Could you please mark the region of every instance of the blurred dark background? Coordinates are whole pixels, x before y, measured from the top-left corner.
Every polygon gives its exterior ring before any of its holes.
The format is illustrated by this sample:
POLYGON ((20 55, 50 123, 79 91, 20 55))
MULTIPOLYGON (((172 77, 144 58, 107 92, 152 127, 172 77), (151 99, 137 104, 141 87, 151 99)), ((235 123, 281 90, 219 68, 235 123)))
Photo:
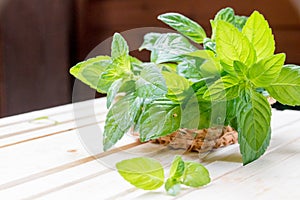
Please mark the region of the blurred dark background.
MULTIPOLYGON (((114 32, 120 32, 139 27, 167 27, 156 19, 157 15, 167 12, 179 12, 193 19, 199 23, 210 33, 209 19, 213 18, 216 12, 222 8, 229 6, 235 9, 236 13, 240 15, 250 15, 254 8, 264 14, 271 26, 277 42, 277 52, 285 52, 287 56, 287 63, 300 64, 300 0, 194 0, 162 0, 158 1, 140 0, 0 0, 0 116, 7 116, 68 103, 71 102, 73 82, 73 78, 68 73, 69 68, 76 63, 85 59, 88 53, 98 44, 107 38, 112 36, 114 32)), ((143 60, 147 60, 148 52, 138 53, 133 51, 133 54, 143 60)))

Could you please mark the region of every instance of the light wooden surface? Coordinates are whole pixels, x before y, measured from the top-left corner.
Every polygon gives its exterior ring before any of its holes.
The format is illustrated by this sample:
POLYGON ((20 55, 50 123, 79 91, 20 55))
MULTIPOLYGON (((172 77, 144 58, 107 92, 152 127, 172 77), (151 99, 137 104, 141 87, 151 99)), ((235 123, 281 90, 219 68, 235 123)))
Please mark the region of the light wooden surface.
MULTIPOLYGON (((300 184, 300 111, 279 111, 273 110, 272 123, 273 130, 271 143, 266 154, 260 159, 246 166, 242 166, 238 148, 238 144, 216 150, 207 154, 199 155, 195 153, 184 155, 184 159, 200 161, 207 167, 211 174, 212 182, 207 186, 196 189, 184 188, 178 196, 174 197, 166 195, 163 187, 155 191, 150 192, 137 189, 125 181, 114 169, 114 163, 127 158, 141 156, 150 156, 162 162, 167 170, 174 154, 180 154, 184 152, 171 150, 166 147, 148 143, 141 144, 128 134, 112 151, 98 154, 97 159, 90 153, 89 145, 79 136, 86 133, 90 134, 89 130, 102 130, 106 112, 104 98, 75 104, 76 121, 74 115, 74 108, 72 104, 0 119, 0 199, 92 199, 210 199, 300 199, 300 192, 298 188, 300 184), (90 109, 95 112, 80 112, 90 109), (41 117, 45 119, 39 120, 33 120, 41 117)), ((102 145, 99 137, 99 147, 102 145)))

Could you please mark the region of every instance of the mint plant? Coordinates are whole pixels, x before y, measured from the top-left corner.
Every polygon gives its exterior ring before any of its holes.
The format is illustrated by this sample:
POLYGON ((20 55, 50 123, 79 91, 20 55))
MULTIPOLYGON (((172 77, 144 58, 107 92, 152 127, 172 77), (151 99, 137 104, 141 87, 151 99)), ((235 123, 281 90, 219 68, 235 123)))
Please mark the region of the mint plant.
POLYGON ((275 44, 274 37, 267 21, 258 11, 254 11, 249 17, 235 15, 233 9, 226 8, 219 11, 211 22, 212 34, 209 39, 202 27, 194 21, 180 14, 174 13, 167 13, 159 16, 158 19, 175 29, 180 33, 149 33, 144 36, 144 42, 140 48, 151 51, 151 62, 144 63, 129 55, 129 48, 123 37, 118 33, 114 34, 111 50, 111 56, 99 56, 80 63, 70 69, 70 73, 83 82, 101 93, 107 93, 107 106, 109 110, 106 118, 103 143, 104 150, 108 150, 131 128, 138 132, 142 142, 168 135, 181 128, 198 129, 229 125, 236 129, 239 135, 238 140, 244 164, 248 164, 263 155, 269 144, 271 136, 271 108, 267 100, 269 96, 286 105, 300 105, 300 67, 295 65, 285 65, 285 53, 275 54, 275 44), (118 93, 125 94, 118 102, 112 103, 118 93), (199 49, 193 43, 203 44, 203 49, 199 49))

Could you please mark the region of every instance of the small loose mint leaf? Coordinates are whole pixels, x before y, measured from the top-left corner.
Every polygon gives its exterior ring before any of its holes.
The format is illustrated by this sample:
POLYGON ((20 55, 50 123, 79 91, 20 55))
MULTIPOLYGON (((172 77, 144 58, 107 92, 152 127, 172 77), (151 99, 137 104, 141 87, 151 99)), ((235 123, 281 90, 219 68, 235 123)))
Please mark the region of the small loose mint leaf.
POLYGON ((123 37, 119 33, 115 33, 113 37, 113 39, 111 49, 111 57, 114 59, 120 57, 124 57, 128 55, 129 53, 129 49, 127 43, 123 37))
POLYGON ((276 99, 278 101, 283 104, 289 105, 291 106, 300 105, 300 66, 292 65, 287 65, 282 68, 278 78, 268 87, 266 89, 272 97, 276 99))
POLYGON ((242 79, 246 79, 247 77, 248 67, 242 63, 238 61, 234 61, 233 67, 237 76, 242 79))
POLYGON ((145 98, 152 98, 155 96, 164 96, 167 92, 167 88, 165 80, 162 74, 160 69, 153 63, 145 63, 141 65, 142 69, 138 79, 136 82, 136 91, 138 96, 145 98))
POLYGON ((176 102, 181 102, 190 92, 190 82, 186 79, 183 77, 175 73, 164 71, 162 73, 166 82, 166 83, 168 90, 167 97, 172 100, 176 102))
MULTIPOLYGON (((140 49, 146 49, 151 51, 151 62, 154 62, 158 64, 160 63, 169 62, 176 62, 180 61, 180 56, 187 53, 193 52, 197 50, 198 49, 189 42, 190 41, 181 35, 176 33, 165 33, 167 34, 162 34, 161 33, 159 37, 155 37, 158 36, 156 35, 150 40, 145 41, 140 49), (150 41, 151 43, 147 43, 145 42, 150 41)), ((148 34, 144 37, 148 39, 148 34)), ((153 36, 153 32, 149 34, 153 36)))
POLYGON ((283 54, 278 54, 261 60, 250 67, 248 72, 248 76, 250 80, 255 86, 260 87, 267 87, 277 79, 284 64, 286 55, 282 53, 283 54))
POLYGON ((193 162, 185 162, 185 169, 184 173, 182 177, 181 183, 187 186, 194 187, 200 187, 206 185, 211 182, 210 176, 208 171, 204 166, 199 163, 193 162))
POLYGON ((170 178, 175 179, 179 178, 183 175, 185 167, 184 161, 182 160, 181 156, 179 156, 177 155, 172 162, 170 169, 170 178))
POLYGON ((139 112, 143 101, 142 99, 132 94, 129 94, 122 98, 113 105, 109 111, 106 117, 106 119, 103 136, 104 134, 103 145, 104 150, 107 150, 113 146, 116 142, 122 138, 124 134, 128 131, 135 121, 135 119, 139 112))
POLYGON ((197 43, 203 43, 204 38, 206 38, 206 34, 204 30, 199 24, 192 20, 186 17, 181 14, 177 13, 168 13, 157 16, 159 17, 157 18, 162 21, 179 32, 193 41, 197 43))
POLYGON ((106 105, 108 109, 111 105, 116 95, 119 91, 123 83, 124 83, 122 79, 117 79, 119 80, 114 81, 110 88, 109 89, 107 93, 107 100, 106 105))
POLYGON ((110 57, 108 56, 97 56, 99 57, 92 58, 85 61, 79 63, 70 69, 70 73, 76 78, 78 79, 92 88, 97 90, 98 92, 105 93, 105 91, 104 91, 99 88, 98 87, 98 83, 102 73, 104 72, 106 68, 110 65, 112 61, 110 57))
POLYGON ((139 188, 146 190, 153 190, 157 189, 163 185, 164 181, 164 171, 162 165, 157 161, 155 159, 143 157, 137 157, 139 158, 135 158, 121 161, 116 164, 116 167, 121 176, 127 181, 136 187, 139 188))
POLYGON ((248 19, 244 27, 243 28, 242 33, 248 38, 250 42, 253 46, 256 52, 257 59, 258 61, 262 59, 267 58, 273 55, 275 50, 275 42, 274 37, 268 23, 265 19, 263 15, 261 15, 258 11, 254 11, 248 19))
POLYGON ((176 179, 168 178, 166 182, 165 183, 165 189, 169 195, 176 196, 178 193, 179 195, 179 193, 181 189, 180 182, 179 183, 176 179))
POLYGON ((268 146, 270 141, 271 131, 270 127, 271 113, 271 108, 269 103, 266 98, 261 94, 255 91, 251 91, 244 92, 244 95, 240 97, 237 103, 237 115, 238 131, 239 135, 238 140, 240 147, 240 151, 242 155, 243 163, 245 165, 259 158, 264 153, 268 146))
POLYGON ((181 110, 179 105, 174 103, 169 100, 169 101, 164 102, 152 103, 153 104, 147 106, 143 112, 140 118, 139 122, 139 126, 140 140, 143 142, 163 136, 167 135, 179 129, 180 128, 181 114, 181 110))
POLYGON ((218 21, 216 25, 216 48, 217 56, 226 64, 230 66, 233 66, 233 62, 235 61, 239 61, 243 63, 247 66, 250 66, 256 62, 256 57, 255 52, 252 45, 246 37, 235 27, 231 24, 227 22, 223 21, 218 21))
POLYGON ((213 84, 208 87, 208 90, 204 93, 203 98, 206 100, 217 101, 221 101, 230 100, 235 98, 239 96, 241 84, 240 85, 240 80, 238 77, 230 75, 226 75, 222 77, 213 84))

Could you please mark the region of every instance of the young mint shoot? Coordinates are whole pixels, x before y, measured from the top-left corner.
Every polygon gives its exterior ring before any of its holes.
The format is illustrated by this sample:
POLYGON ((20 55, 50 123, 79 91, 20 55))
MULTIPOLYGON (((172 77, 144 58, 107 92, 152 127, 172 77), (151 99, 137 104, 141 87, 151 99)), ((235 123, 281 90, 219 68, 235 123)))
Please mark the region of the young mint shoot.
MULTIPOLYGON (((150 33, 146 34, 140 50, 145 49, 151 51, 151 62, 144 63, 129 55, 129 48, 124 38, 118 33, 114 34, 111 50, 111 56, 99 56, 80 63, 70 69, 70 73, 83 82, 99 92, 107 94, 107 105, 109 109, 105 124, 103 145, 105 150, 110 149, 131 127, 139 133, 142 142, 168 135, 181 128, 198 129, 214 127, 221 124, 225 126, 229 125, 238 131, 238 140, 244 166, 257 159, 264 154, 270 142, 271 134, 271 109, 267 97, 272 97, 283 104, 295 106, 300 104, 300 66, 285 64, 285 53, 275 54, 275 41, 270 27, 263 15, 256 10, 248 17, 236 15, 232 8, 226 8, 219 11, 210 22, 212 29, 212 34, 209 38, 202 27, 196 22, 180 14, 174 13, 167 13, 161 15, 157 18, 180 33, 150 33), (192 43, 193 41, 204 46, 203 50, 196 48, 192 43), (115 96, 120 93, 125 95, 114 103, 115 96), (212 112, 219 108, 226 108, 225 111, 212 112)), ((195 175, 204 171, 201 167, 186 162, 183 167, 178 157, 174 165, 181 167, 172 170, 171 178, 167 180, 166 189, 172 194, 178 193, 180 184, 185 184, 193 187, 199 185, 197 181, 201 179, 195 175), (196 172, 194 177, 190 175, 189 169, 196 172)), ((129 178, 133 172, 124 172, 129 178)), ((153 185, 159 186, 161 182, 153 185)))

